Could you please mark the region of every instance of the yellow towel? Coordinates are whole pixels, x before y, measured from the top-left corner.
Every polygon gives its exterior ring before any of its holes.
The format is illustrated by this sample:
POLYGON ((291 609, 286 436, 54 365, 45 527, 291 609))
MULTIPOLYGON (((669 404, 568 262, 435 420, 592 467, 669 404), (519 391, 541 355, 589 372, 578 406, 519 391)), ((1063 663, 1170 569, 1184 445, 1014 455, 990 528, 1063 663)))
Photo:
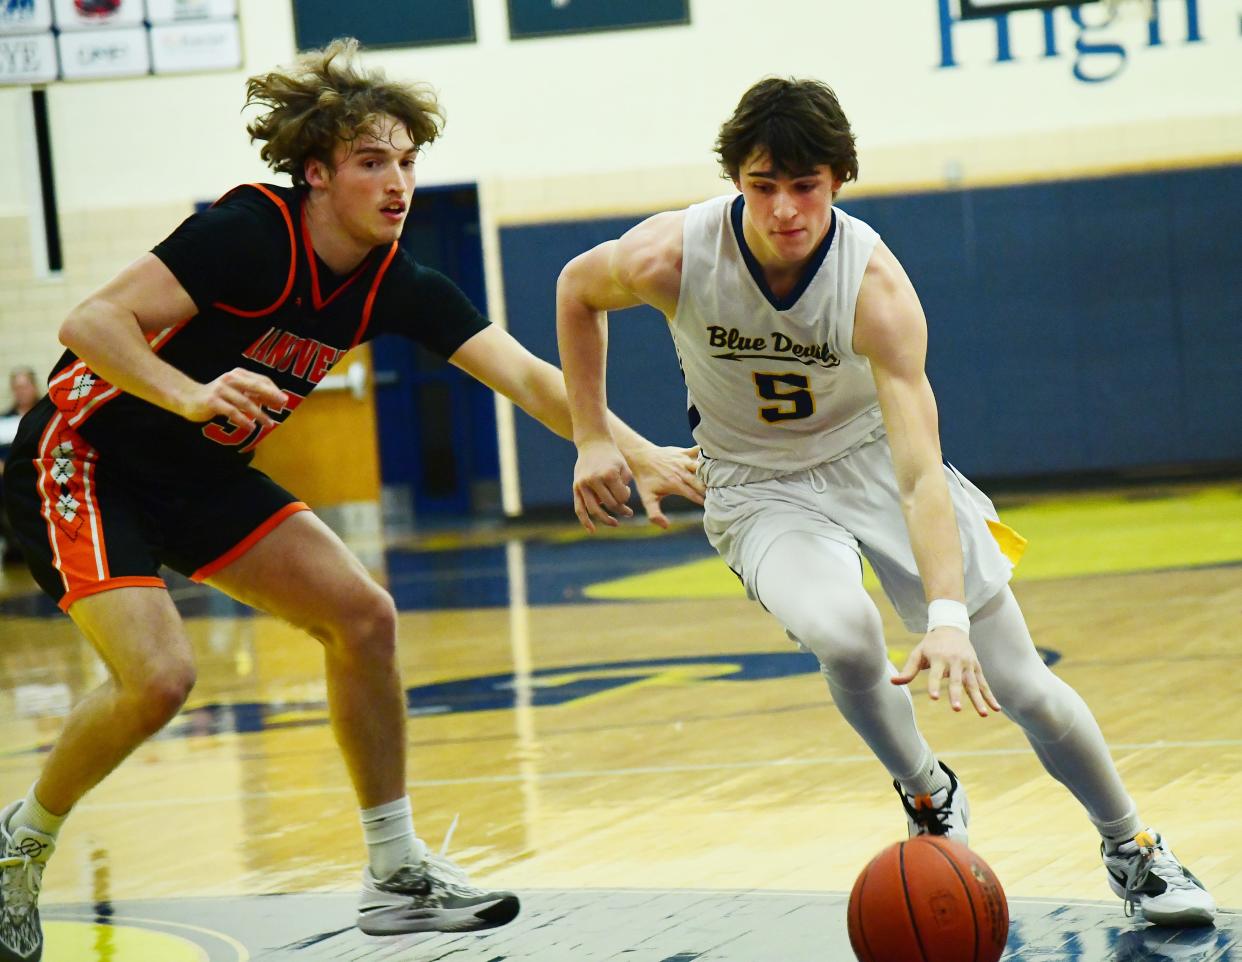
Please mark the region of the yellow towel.
POLYGON ((1012 528, 998 520, 987 519, 987 524, 990 531, 1004 555, 1016 566, 1025 552, 1029 541, 1012 528))

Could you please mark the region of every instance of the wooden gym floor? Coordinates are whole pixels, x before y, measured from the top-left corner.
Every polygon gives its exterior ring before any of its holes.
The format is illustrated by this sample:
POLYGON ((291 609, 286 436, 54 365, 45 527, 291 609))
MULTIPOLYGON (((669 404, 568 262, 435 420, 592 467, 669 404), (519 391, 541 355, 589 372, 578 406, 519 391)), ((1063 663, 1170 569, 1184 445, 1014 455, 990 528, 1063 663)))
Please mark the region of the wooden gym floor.
MULTIPOLYGON (((322 670, 314 642, 186 581, 171 582, 200 657, 199 685, 184 713, 84 801, 68 823, 45 878, 46 962, 308 960, 743 962, 849 960, 843 895, 871 855, 904 833, 904 818, 886 775, 835 712, 811 657, 796 651, 712 553, 693 517, 665 535, 638 524, 589 540, 570 525, 480 528, 360 547, 401 605, 401 658, 410 701, 411 788, 419 831, 435 846, 459 815, 450 850, 479 880, 522 893, 525 912, 512 926, 482 935, 371 939, 351 928, 352 905, 363 854, 355 807, 326 720, 322 670)), ((1004 882, 1015 919, 1005 960, 1242 961, 1242 854, 1238 801, 1242 796, 1242 482, 1034 498, 1002 508, 1005 518, 1033 541, 1014 586, 1046 660, 1092 704, 1140 808, 1227 908, 1215 929, 1160 932, 1126 917, 1106 886, 1093 831, 1071 796, 1044 774, 1016 728, 1001 716, 982 720, 916 699, 925 734, 970 790, 973 845, 1004 882)), ((0 801, 25 793, 70 704, 104 677, 98 659, 19 568, 7 567, 0 582, 0 801)), ((895 659, 913 642, 877 593, 895 659)))

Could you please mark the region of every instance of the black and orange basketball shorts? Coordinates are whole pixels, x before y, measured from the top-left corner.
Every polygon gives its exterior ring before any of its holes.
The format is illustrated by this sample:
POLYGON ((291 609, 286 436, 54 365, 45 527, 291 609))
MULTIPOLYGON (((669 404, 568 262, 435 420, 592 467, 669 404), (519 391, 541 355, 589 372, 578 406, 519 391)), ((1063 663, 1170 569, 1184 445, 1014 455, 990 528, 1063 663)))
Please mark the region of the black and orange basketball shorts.
POLYGON ((163 564, 197 581, 204 581, 246 552, 285 518, 308 507, 257 469, 245 466, 225 474, 195 475, 191 467, 174 478, 144 472, 143 464, 112 463, 74 432, 50 403, 40 403, 22 423, 5 466, 4 499, 14 533, 37 583, 65 610, 81 597, 116 588, 131 586, 165 587, 158 571, 163 564))

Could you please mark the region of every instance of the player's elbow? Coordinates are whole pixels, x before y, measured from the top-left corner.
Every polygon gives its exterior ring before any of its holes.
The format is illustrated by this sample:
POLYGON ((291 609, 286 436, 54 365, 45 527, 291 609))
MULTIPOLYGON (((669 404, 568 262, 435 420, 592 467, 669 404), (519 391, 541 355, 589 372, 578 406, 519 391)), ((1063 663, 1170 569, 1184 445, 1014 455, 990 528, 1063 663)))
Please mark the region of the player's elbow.
POLYGON ((558 310, 577 306, 584 309, 590 309, 586 293, 590 275, 588 258, 589 252, 576 256, 564 266, 558 276, 556 289, 558 310))
POLYGON ((113 330, 126 321, 136 325, 137 321, 134 315, 107 299, 93 294, 71 310, 57 331, 60 343, 81 358, 86 359, 92 351, 111 343, 113 330))
POLYGON ((625 294, 627 289, 624 283, 624 263, 618 263, 616 241, 609 241, 578 255, 568 262, 560 272, 557 285, 557 310, 584 320, 588 317, 594 318, 601 312, 626 306, 630 303, 625 294))
POLYGON ((92 303, 93 299, 89 298, 73 308, 61 324, 58 330, 58 338, 61 344, 76 354, 80 354, 80 350, 84 344, 89 343, 93 316, 92 303))

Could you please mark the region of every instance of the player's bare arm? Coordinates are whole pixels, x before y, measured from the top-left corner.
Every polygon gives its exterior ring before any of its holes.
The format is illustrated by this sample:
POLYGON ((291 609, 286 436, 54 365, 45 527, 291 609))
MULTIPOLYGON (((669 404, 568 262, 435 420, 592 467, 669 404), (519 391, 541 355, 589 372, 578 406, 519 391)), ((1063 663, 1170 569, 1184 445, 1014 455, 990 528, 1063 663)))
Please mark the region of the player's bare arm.
POLYGON ((148 337, 193 317, 198 311, 192 299, 160 259, 149 253, 137 259, 71 311, 59 330, 59 339, 96 373, 122 390, 195 422, 205 422, 221 414, 238 427, 249 429, 257 422, 269 427, 273 422, 262 406, 284 407, 285 395, 267 376, 237 368, 204 385, 161 360, 147 341, 148 337))
POLYGON ((676 311, 681 279, 681 241, 684 212, 660 213, 642 222, 620 238, 598 246, 571 260, 562 271, 557 286, 557 322, 559 346, 572 421, 572 436, 579 452, 573 485, 575 513, 587 531, 595 532, 595 520, 615 527, 617 514, 625 515, 631 474, 608 419, 606 393, 607 311, 648 304, 670 317, 676 311))
MULTIPOLYGON (((564 378, 558 369, 532 354, 502 328, 492 325, 465 342, 450 359, 455 366, 508 398, 555 433, 568 439, 572 437, 572 426, 564 378)), ((637 483, 644 507, 651 521, 665 529, 669 523, 661 508, 661 498, 674 493, 702 503, 702 488, 695 476, 697 450, 654 445, 611 414, 607 413, 609 426, 637 483)), ((633 513, 624 504, 626 514, 633 513)))
MULTIPOLYGON (((869 359, 888 435, 906 523, 927 600, 944 599, 964 604, 963 563, 959 533, 943 471, 935 399, 925 372, 927 337, 926 320, 913 287, 894 255, 880 242, 869 264, 858 296, 853 344, 856 351, 869 359)), ((988 686, 966 631, 948 625, 931 629, 913 651, 894 683, 907 684, 927 667, 929 696, 938 700, 942 679, 948 675, 950 704, 955 711, 961 710, 963 687, 980 717, 1000 708, 988 686)))

